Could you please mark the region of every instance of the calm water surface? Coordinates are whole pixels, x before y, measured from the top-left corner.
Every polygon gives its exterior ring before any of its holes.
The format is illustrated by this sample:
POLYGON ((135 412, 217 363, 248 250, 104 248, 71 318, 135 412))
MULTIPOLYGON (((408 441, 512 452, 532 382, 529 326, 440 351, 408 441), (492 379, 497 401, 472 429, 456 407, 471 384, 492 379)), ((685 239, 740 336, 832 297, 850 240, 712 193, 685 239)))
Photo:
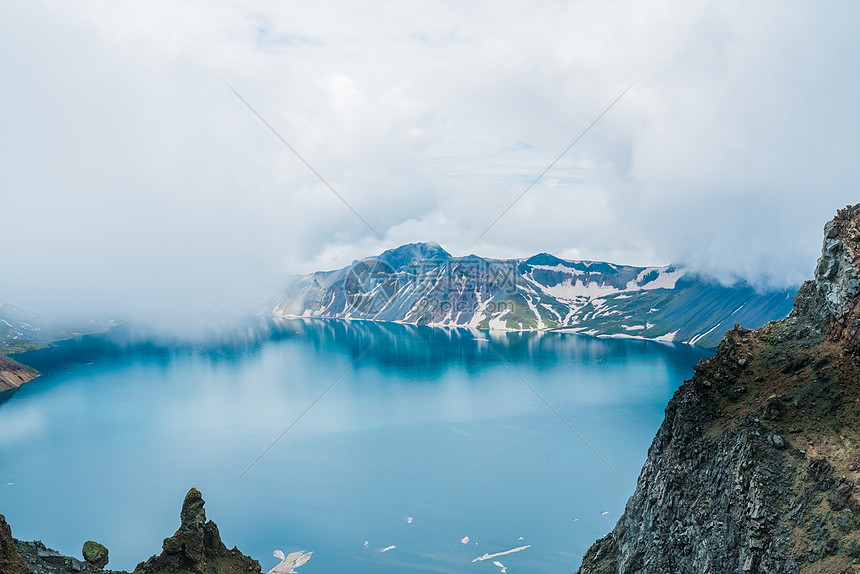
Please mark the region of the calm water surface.
POLYGON ((142 343, 120 329, 16 357, 40 370, 43 375, 0 402, 0 506, 18 538, 38 539, 65 553, 77 556, 85 539, 99 540, 109 548, 112 568, 130 570, 140 561, 160 551, 161 541, 176 530, 181 499, 192 485, 203 491, 208 517, 218 523, 224 541, 259 560, 265 572, 279 561, 271 555, 274 549, 315 551, 300 573, 499 572, 498 559, 510 572, 573 572, 587 547, 614 526, 631 491, 525 385, 522 376, 633 486, 668 399, 704 353, 684 346, 549 333, 494 333, 375 324, 294 320, 259 326, 232 340, 191 346, 142 343), (229 490, 229 485, 337 378, 331 390, 229 490), (528 545, 527 550, 475 563, 474 558, 528 545))

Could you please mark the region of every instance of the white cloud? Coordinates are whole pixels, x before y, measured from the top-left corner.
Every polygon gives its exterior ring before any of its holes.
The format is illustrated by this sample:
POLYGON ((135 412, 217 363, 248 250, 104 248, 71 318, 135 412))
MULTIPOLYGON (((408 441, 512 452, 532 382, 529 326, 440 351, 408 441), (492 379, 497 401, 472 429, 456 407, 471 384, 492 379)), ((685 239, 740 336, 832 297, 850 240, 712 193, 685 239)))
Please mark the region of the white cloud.
POLYGON ((635 78, 638 84, 470 251, 491 256, 522 256, 543 251, 640 264, 686 262, 721 276, 777 285, 799 281, 811 273, 823 223, 856 195, 860 88, 855 4, 760 3, 752 6, 670 2, 596 2, 524 4, 420 2, 416 3, 114 2, 90 0, 73 3, 7 1, 0 28, 3 122, 0 138, 0 181, 5 241, 2 294, 33 304, 127 312, 132 305, 144 317, 167 307, 170 314, 223 294, 245 299, 250 283, 275 290, 281 273, 335 267, 386 248, 221 82, 226 79, 390 244, 433 239, 455 253, 464 253, 478 234, 635 78))

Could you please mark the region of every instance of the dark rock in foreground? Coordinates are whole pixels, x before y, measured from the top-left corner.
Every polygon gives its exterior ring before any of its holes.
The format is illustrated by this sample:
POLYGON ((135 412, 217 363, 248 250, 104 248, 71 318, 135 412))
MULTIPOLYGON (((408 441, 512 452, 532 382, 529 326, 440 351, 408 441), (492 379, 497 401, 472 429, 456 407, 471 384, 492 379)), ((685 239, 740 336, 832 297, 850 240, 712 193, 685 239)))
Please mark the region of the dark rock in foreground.
POLYGON ((737 328, 727 333, 715 356, 698 363, 694 377, 679 389, 667 407, 665 419, 652 444, 635 491, 614 530, 587 550, 579 574, 792 573, 857 573, 860 556, 860 418, 860 297, 860 205, 842 210, 825 228, 824 245, 814 278, 800 288, 790 317, 753 331, 737 328))
POLYGON ((201 494, 196 488, 192 488, 185 497, 181 512, 181 525, 174 535, 163 541, 163 553, 139 564, 134 570, 134 574, 235 574, 260 573, 261 569, 259 562, 243 555, 236 547, 229 551, 221 540, 217 526, 214 522, 206 520, 203 500, 201 494))
MULTIPOLYGON (((181 525, 174 535, 164 540, 163 553, 139 564, 133 574, 259 574, 261 570, 260 564, 235 548, 228 550, 221 540, 218 529, 214 522, 206 520, 203 498, 197 488, 192 488, 185 497, 180 515, 181 525)), ((0 514, 0 574, 129 574, 123 571, 105 571, 101 569, 108 563, 108 550, 100 544, 88 540, 83 547, 85 562, 61 554, 48 548, 41 541, 27 542, 14 540, 4 517, 0 514)))
POLYGON ((83 546, 82 550, 82 554, 86 562, 100 569, 104 568, 109 561, 109 553, 106 547, 95 541, 86 541, 83 546))
POLYGON ((0 573, 7 574, 27 574, 28 572, 26 565, 18 553, 10 528, 3 515, 0 515, 0 573))
MULTIPOLYGON (((100 568, 88 563, 71 557, 65 556, 56 551, 46 547, 41 541, 28 542, 16 540, 17 551, 23 559, 27 567, 30 574, 128 574, 123 572, 117 572, 105 571, 100 568)), ((1 569, 0 573, 6 574, 1 569)))

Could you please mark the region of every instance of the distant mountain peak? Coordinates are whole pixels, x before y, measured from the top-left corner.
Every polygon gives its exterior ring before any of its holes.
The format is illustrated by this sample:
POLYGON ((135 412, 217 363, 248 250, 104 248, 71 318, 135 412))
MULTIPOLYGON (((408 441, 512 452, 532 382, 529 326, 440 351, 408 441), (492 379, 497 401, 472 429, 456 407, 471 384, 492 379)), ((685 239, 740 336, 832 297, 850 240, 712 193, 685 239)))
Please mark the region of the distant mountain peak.
POLYGON ((569 262, 554 255, 543 252, 530 257, 523 262, 530 265, 546 265, 548 266, 569 264, 569 262))
POLYGON ((565 330, 593 335, 690 342, 704 346, 714 345, 736 321, 752 327, 788 314, 794 290, 759 294, 747 286, 727 287, 672 267, 639 267, 595 261, 569 261, 544 252, 526 259, 496 259, 477 256, 455 257, 436 243, 412 243, 388 250, 376 257, 370 257, 342 269, 298 278, 286 290, 273 309, 274 315, 401 322, 409 324, 501 330, 565 330))
POLYGON ((439 260, 444 260, 449 259, 453 256, 437 243, 433 242, 416 242, 402 245, 385 251, 377 257, 395 269, 410 265, 420 261, 439 260))

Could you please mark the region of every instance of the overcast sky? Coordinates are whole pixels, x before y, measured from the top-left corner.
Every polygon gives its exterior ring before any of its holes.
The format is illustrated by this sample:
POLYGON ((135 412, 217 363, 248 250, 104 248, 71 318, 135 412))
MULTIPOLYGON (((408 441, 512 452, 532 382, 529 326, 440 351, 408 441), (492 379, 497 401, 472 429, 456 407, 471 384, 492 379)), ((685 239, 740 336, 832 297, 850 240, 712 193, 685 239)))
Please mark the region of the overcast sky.
POLYGON ((135 309, 140 315, 185 309, 227 294, 242 298, 252 284, 276 290, 284 274, 334 268, 402 243, 434 240, 456 255, 527 256, 538 252, 631 264, 684 264, 720 277, 782 287, 810 277, 820 247, 822 226, 841 206, 860 201, 860 4, 853 2, 443 2, 77 1, 3 0, 0 21, 0 206, 4 241, 0 296, 49 309, 135 309), (634 87, 473 247, 473 240, 633 81, 634 87), (229 90, 233 86, 385 240, 380 240, 229 90))

